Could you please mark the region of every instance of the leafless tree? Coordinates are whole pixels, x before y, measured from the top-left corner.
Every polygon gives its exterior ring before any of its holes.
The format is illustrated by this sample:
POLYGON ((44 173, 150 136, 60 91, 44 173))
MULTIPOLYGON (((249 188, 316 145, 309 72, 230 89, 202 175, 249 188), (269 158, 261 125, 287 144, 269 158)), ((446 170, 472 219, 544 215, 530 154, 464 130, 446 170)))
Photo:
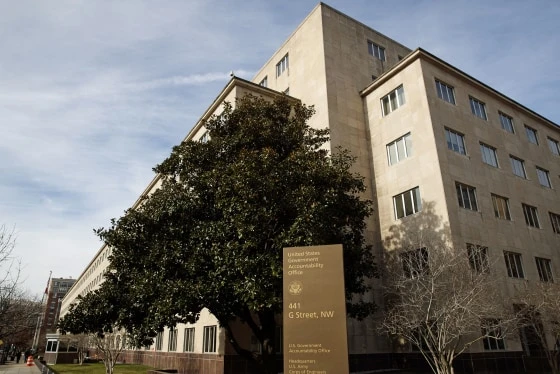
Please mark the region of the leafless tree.
POLYGON ((91 341, 93 344, 102 355, 101 359, 103 360, 106 374, 113 374, 114 367, 118 360, 118 359, 122 352, 126 347, 126 335, 123 331, 119 331, 116 325, 113 333, 105 333, 101 336, 94 334, 90 335, 91 341))
POLYGON ((524 287, 518 288, 518 304, 516 304, 519 322, 520 324, 519 328, 525 331, 525 335, 528 340, 526 344, 536 344, 546 357, 553 374, 560 374, 559 360, 560 350, 560 284, 552 282, 552 274, 548 271, 547 274, 541 274, 541 282, 527 282, 524 287))
POLYGON ((401 344, 409 344, 423 355, 435 374, 453 374, 453 360, 469 348, 473 343, 483 340, 485 344, 503 344, 503 337, 515 327, 513 312, 501 302, 497 286, 489 273, 489 262, 485 248, 480 247, 464 248, 455 248, 449 244, 449 229, 434 212, 433 204, 424 202, 423 211, 407 218, 398 226, 391 227, 391 236, 386 239, 386 252, 383 275, 386 313, 380 329, 401 344))
POLYGON ((0 228, 0 340, 12 343, 12 340, 25 340, 25 336, 31 331, 33 335, 34 323, 40 310, 39 303, 23 291, 21 287, 21 263, 19 259, 14 256, 15 240, 15 230, 6 228, 3 224, 0 228))
POLYGON ((68 350, 74 350, 77 352, 79 365, 82 365, 87 354, 88 348, 90 348, 93 340, 91 335, 85 334, 78 334, 74 335, 73 334, 69 335, 64 335, 60 336, 61 347, 64 343, 68 350))

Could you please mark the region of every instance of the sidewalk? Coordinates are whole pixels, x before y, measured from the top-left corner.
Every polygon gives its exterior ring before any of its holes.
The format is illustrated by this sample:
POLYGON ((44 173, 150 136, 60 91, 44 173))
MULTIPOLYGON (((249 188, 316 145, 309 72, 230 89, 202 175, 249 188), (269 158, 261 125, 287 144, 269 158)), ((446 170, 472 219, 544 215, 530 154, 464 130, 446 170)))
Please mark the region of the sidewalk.
POLYGON ((0 373, 5 374, 39 374, 40 371, 35 364, 32 366, 26 366, 26 363, 22 360, 19 364, 14 361, 6 361, 6 363, 0 366, 0 373))

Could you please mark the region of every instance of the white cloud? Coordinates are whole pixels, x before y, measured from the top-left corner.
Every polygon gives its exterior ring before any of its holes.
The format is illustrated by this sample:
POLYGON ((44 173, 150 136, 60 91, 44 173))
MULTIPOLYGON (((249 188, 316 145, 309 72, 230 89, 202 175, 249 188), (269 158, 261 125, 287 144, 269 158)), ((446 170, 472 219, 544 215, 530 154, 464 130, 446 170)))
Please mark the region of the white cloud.
MULTIPOLYGON (((201 0, 152 2, 148 1, 59 1, 22 0, 0 3, 0 37, 3 41, 0 74, 0 224, 16 225, 19 233, 16 250, 26 264, 27 287, 34 292, 42 292, 50 269, 55 276, 78 276, 101 244, 92 232, 93 228, 108 225, 111 217, 117 217, 132 204, 153 176, 151 168, 168 154, 172 146, 181 140, 229 79, 229 71, 233 69, 237 76, 249 79, 281 44, 318 2, 313 0, 284 3, 249 0, 245 1, 201 0)), ((330 5, 414 49, 419 45, 555 121, 560 119, 555 99, 560 79, 555 63, 560 56, 556 39, 560 5, 538 6, 524 2, 407 2, 356 0, 333 0, 330 5)))

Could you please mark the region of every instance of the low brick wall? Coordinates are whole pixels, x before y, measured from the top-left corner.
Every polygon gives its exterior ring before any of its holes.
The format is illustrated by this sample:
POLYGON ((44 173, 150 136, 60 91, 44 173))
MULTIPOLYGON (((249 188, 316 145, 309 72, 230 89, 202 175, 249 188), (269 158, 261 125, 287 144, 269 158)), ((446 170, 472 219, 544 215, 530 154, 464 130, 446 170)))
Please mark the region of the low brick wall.
POLYGON ((220 355, 206 354, 198 354, 154 351, 126 351, 121 354, 119 360, 128 363, 142 364, 153 367, 155 372, 165 373, 165 370, 176 370, 176 373, 185 374, 224 374, 224 356, 220 355))

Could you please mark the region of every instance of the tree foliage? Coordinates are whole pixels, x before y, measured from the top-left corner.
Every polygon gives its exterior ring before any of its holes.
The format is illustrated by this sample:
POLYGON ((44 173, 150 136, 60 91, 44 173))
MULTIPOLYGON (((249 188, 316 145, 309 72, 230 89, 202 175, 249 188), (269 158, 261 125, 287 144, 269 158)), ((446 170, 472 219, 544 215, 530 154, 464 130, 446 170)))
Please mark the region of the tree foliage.
POLYGON ((152 337, 165 326, 173 326, 178 322, 195 322, 202 308, 208 308, 226 330, 230 342, 239 354, 260 364, 263 372, 273 372, 275 319, 282 309, 282 251, 283 247, 343 243, 346 295, 350 315, 363 318, 373 310, 373 304, 365 302, 351 302, 355 296, 369 290, 365 279, 372 276, 374 270, 371 252, 364 239, 365 220, 371 212, 370 203, 359 196, 364 190, 363 179, 350 171, 353 159, 346 150, 336 149, 332 154, 324 147, 328 139, 328 130, 316 130, 306 124, 314 109, 283 98, 271 102, 249 95, 237 101, 235 108, 226 102, 222 113, 209 119, 204 125, 210 136, 208 142, 186 141, 175 147, 169 157, 154 169, 161 179, 161 186, 108 228, 99 230, 98 234, 112 249, 110 270, 102 287, 116 289, 124 301, 120 302, 119 324, 139 337, 152 337), (246 323, 263 346, 262 354, 255 354, 239 343, 230 326, 234 321, 246 323))
POLYGON ((388 247, 396 248, 385 256, 384 283, 386 302, 386 313, 380 329, 402 344, 408 344, 421 353, 436 374, 453 374, 453 360, 476 342, 485 339, 499 342, 516 327, 514 314, 500 296, 495 277, 489 274, 490 263, 482 248, 474 248, 469 254, 465 248, 455 248, 449 244, 449 229, 434 212, 433 203, 424 202, 422 212, 408 218, 402 225, 393 227, 387 242, 388 247))
POLYGON ((127 299, 121 299, 115 289, 110 287, 104 287, 77 298, 77 303, 71 305, 68 313, 61 318, 58 323, 58 328, 62 334, 73 333, 73 339, 77 345, 80 364, 83 359, 83 344, 88 343, 93 345, 101 355, 105 368, 106 374, 112 374, 115 365, 124 348, 124 344, 127 334, 120 322, 126 312, 123 303, 127 299))

